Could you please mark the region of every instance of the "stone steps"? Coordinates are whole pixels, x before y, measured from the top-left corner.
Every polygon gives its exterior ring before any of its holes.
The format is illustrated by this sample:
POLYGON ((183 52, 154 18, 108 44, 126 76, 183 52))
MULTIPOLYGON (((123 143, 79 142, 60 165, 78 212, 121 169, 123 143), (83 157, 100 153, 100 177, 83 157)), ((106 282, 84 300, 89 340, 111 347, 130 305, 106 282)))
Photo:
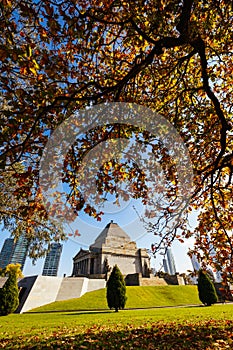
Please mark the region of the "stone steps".
POLYGON ((105 288, 107 282, 103 279, 89 279, 85 277, 66 277, 68 278, 63 278, 59 291, 56 298, 56 301, 63 300, 71 299, 74 298, 78 298, 85 294, 87 292, 93 291, 99 289, 105 288))
POLYGON ((83 292, 84 286, 86 283, 87 278, 83 277, 65 277, 67 278, 63 278, 60 288, 56 297, 56 301, 65 300, 75 298, 77 298, 84 294, 83 292))

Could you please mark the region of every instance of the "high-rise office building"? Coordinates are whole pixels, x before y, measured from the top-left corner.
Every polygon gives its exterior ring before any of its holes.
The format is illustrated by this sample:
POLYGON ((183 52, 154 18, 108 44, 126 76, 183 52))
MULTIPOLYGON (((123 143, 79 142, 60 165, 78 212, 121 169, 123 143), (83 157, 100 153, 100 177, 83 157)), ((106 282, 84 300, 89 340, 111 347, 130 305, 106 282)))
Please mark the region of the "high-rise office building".
POLYGON ((200 269, 200 264, 198 260, 196 255, 194 254, 192 254, 191 259, 192 264, 194 271, 199 271, 200 269))
POLYGON ((13 238, 9 238, 5 239, 3 246, 0 253, 0 268, 5 268, 10 262, 11 257, 13 253, 14 247, 14 242, 13 238))
POLYGON ((62 251, 62 245, 59 243, 52 243, 50 247, 50 249, 47 254, 46 257, 43 269, 42 275, 47 276, 57 276, 60 259, 62 251))
POLYGON ((163 260, 163 264, 164 272, 170 274, 167 262, 168 261, 164 258, 163 260))
POLYGON ((28 242, 24 235, 21 235, 15 243, 13 238, 7 238, 5 241, 0 254, 0 266, 1 268, 5 268, 8 264, 14 264, 19 263, 21 266, 21 270, 23 270, 27 254, 28 248, 28 242))
POLYGON ((176 268, 173 254, 172 253, 171 249, 167 249, 167 257, 168 267, 170 275, 175 275, 176 273, 176 268))
POLYGON ((27 255, 28 249, 28 241, 25 237, 24 235, 21 235, 15 243, 14 250, 11 259, 10 263, 16 264, 17 263, 21 264, 21 270, 23 270, 27 255))

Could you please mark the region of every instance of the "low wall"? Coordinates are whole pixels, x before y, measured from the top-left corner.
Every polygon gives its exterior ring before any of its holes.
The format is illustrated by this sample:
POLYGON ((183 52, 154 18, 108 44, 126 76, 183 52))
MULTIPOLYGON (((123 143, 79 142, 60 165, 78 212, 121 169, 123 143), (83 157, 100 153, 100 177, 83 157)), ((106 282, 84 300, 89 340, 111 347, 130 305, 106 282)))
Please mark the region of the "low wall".
POLYGON ((183 277, 178 275, 164 277, 164 278, 152 275, 149 276, 151 277, 142 277, 142 273, 137 273, 133 274, 128 274, 125 278, 125 282, 127 286, 148 286, 167 285, 185 285, 185 283, 183 277))
POLYGON ((138 285, 143 286, 159 286, 163 285, 161 286, 167 285, 167 282, 162 278, 160 278, 156 276, 153 276, 149 278, 140 278, 139 282, 140 284, 138 285))
POLYGON ((176 275, 166 275, 164 278, 167 283, 167 284, 172 285, 185 285, 184 278, 182 276, 176 275))
POLYGON ((139 273, 133 273, 135 274, 130 274, 126 275, 125 280, 126 286, 139 286, 139 273))

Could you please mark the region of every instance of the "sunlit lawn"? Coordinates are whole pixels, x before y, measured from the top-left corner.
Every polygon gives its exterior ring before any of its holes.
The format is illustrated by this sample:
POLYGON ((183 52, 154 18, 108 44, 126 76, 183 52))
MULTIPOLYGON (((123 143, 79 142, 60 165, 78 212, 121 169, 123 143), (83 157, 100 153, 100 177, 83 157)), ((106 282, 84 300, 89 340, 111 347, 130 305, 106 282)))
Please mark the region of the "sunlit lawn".
MULTIPOLYGON (((201 304, 198 295, 197 286, 177 286, 168 285, 166 286, 127 286, 127 292, 126 290, 127 297, 126 308, 146 308, 160 306, 171 306, 197 304, 201 304)), ((41 312, 46 311, 68 311, 102 309, 108 309, 106 298, 106 289, 102 289, 94 291, 85 294, 79 298, 62 301, 58 301, 50 304, 45 305, 36 309, 32 310, 41 312)))
POLYGON ((116 313, 112 311, 65 312, 11 315, 0 318, 0 348, 13 349, 96 349, 199 349, 233 349, 233 305, 216 305, 209 307, 198 307, 166 308, 139 310, 123 310, 116 313))

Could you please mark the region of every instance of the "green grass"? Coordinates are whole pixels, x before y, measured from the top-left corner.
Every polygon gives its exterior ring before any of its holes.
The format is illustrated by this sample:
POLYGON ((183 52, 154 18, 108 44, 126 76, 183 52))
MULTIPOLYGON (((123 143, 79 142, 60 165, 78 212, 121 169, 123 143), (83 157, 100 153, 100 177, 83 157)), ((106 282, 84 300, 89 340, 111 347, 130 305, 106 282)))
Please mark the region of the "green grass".
MULTIPOLYGON (((194 304, 200 304, 200 301, 198 297, 197 286, 148 286, 146 287, 127 287, 127 297, 126 308, 147 308, 161 306, 172 306, 194 304)), ((107 309, 106 294, 106 289, 102 289, 93 292, 87 293, 80 298, 56 302, 31 310, 32 312, 61 311, 84 310, 107 309)))
POLYGON ((201 349, 231 349, 233 345, 233 305, 219 305, 208 307, 199 307, 164 308, 141 310, 123 310, 117 313, 109 310, 99 312, 93 311, 66 312, 11 315, 0 318, 0 348, 11 349, 201 349))
POLYGON ((229 349, 233 348, 233 304, 224 305, 220 304, 209 307, 196 306, 190 307, 174 307, 174 305, 200 304, 195 286, 157 286, 155 287, 127 287, 128 302, 126 306, 128 309, 116 313, 107 308, 105 289, 87 293, 81 298, 49 304, 40 308, 35 309, 30 313, 9 315, 4 317, 0 317, 0 349, 63 349, 166 349, 192 350, 229 349), (157 307, 166 305, 171 307, 157 307))

